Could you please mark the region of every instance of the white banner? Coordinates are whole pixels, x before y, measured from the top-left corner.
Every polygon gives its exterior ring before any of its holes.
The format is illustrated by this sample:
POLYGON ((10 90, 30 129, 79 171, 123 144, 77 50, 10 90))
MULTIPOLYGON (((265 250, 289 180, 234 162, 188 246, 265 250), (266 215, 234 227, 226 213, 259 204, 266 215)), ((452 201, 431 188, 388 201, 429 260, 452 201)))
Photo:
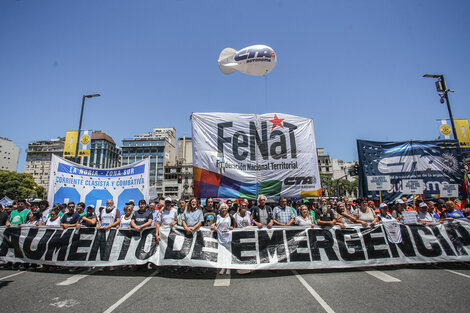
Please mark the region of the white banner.
POLYGON ((106 200, 113 199, 117 208, 122 211, 124 206, 128 201, 132 200, 136 203, 143 198, 148 201, 149 189, 149 158, 123 167, 108 169, 102 169, 90 168, 59 157, 52 154, 48 195, 48 201, 52 204, 58 203, 79 202, 85 202, 86 205, 94 205, 96 209, 101 206, 105 206, 106 200))
POLYGON ((373 191, 387 191, 391 189, 390 178, 389 176, 367 176, 368 188, 368 190, 373 191))
POLYGON ((402 190, 403 194, 410 195, 419 195, 424 193, 424 180, 420 179, 413 179, 405 180, 406 179, 402 180, 402 190))
POLYGON ((34 263, 64 266, 109 266, 152 263, 158 265, 245 269, 305 269, 338 268, 441 262, 470 262, 470 222, 464 219, 442 224, 424 225, 420 224, 408 225, 398 225, 390 234, 390 226, 386 232, 384 225, 367 228, 353 226, 343 229, 336 227, 328 229, 297 227, 275 227, 271 229, 252 227, 232 230, 232 242, 222 244, 217 240, 215 232, 204 226, 188 237, 182 227, 162 228, 160 232, 161 240, 157 245, 155 238, 155 228, 148 228, 140 232, 133 230, 118 229, 98 230, 94 228, 71 228, 67 229, 38 227, 0 227, 0 261, 34 263))
POLYGON ((457 198, 459 195, 459 185, 457 184, 444 184, 441 186, 440 193, 440 197, 445 198, 457 198))
POLYGON ((196 196, 203 198, 209 197, 228 198, 242 198, 255 199, 259 193, 269 196, 306 197, 321 196, 321 187, 313 125, 313 120, 281 113, 270 113, 261 115, 249 114, 221 113, 192 113, 193 138, 194 188, 196 196))

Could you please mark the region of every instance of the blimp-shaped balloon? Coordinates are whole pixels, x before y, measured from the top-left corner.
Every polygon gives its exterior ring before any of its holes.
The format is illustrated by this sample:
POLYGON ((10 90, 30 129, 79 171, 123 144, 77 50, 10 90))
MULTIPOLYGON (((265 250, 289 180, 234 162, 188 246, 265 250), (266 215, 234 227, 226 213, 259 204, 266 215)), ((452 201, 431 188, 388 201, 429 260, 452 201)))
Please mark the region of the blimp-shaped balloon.
POLYGON ((268 74, 275 67, 277 58, 274 51, 271 47, 264 45, 254 45, 242 49, 238 51, 232 48, 227 48, 223 49, 219 56, 218 61, 219 67, 223 74, 229 74, 233 73, 237 70, 246 74, 258 76, 262 76, 268 74))

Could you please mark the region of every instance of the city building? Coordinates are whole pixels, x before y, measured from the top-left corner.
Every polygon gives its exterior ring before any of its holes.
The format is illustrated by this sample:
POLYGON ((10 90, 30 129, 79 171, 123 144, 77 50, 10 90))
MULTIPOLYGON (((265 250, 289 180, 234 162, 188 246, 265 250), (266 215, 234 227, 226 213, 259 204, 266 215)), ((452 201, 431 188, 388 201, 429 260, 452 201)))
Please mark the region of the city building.
POLYGON ((53 154, 62 157, 64 148, 65 137, 57 137, 59 138, 42 141, 36 141, 28 144, 25 167, 24 172, 32 174, 34 179, 37 184, 44 187, 47 193, 49 181, 51 159, 53 154))
POLYGON ((354 168, 355 162, 357 161, 351 162, 346 162, 342 160, 334 159, 332 159, 332 167, 333 173, 332 178, 335 179, 346 179, 350 181, 354 181, 356 179, 355 176, 351 176, 350 173, 354 168))
POLYGON ((0 137, 0 169, 3 170, 13 171, 17 171, 17 168, 20 150, 18 146, 14 142, 7 138, 0 137))
POLYGON ((150 158, 150 185, 155 187, 157 196, 163 196, 164 193, 163 186, 164 175, 166 166, 175 165, 175 141, 176 132, 175 128, 156 128, 151 132, 136 136, 130 139, 123 139, 122 152, 122 166, 127 165, 146 158, 150 158))
POLYGON ((318 164, 320 174, 323 174, 332 177, 333 175, 333 168, 331 159, 330 155, 325 154, 325 149, 323 148, 316 148, 317 152, 318 164))
POLYGON ((91 138, 90 151, 90 157, 81 157, 81 164, 90 167, 103 169, 104 168, 113 168, 121 166, 121 151, 112 138, 103 131, 93 131, 91 138))
POLYGON ((187 200, 193 196, 194 196, 193 187, 193 169, 192 146, 192 138, 183 137, 178 139, 175 164, 172 164, 165 167, 163 186, 164 195, 176 200, 177 199, 183 199, 187 200))

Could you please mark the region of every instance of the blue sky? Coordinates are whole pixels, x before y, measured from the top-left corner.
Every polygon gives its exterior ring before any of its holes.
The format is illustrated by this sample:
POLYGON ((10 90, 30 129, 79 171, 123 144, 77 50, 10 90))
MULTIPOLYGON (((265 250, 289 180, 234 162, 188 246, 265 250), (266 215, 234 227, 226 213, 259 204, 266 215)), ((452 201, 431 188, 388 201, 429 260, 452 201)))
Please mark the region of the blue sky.
POLYGON ((176 127, 177 136, 191 136, 190 112, 288 113, 314 119, 317 146, 324 147, 332 157, 349 161, 357 159, 356 139, 387 141, 435 139, 438 135, 436 119, 448 117, 446 106, 441 104, 432 79, 421 78, 424 73, 444 74, 449 88, 456 90, 450 97, 454 118, 470 118, 468 103, 470 96, 470 34, 469 1, 236 1, 182 1, 58 0, 2 0, 0 5, 0 104, 2 115, 0 135, 14 141, 21 149, 18 171, 23 172, 28 142, 64 136, 67 130, 77 129, 82 95, 89 93, 102 93, 101 97, 88 100, 85 108, 83 128, 106 131, 120 145, 122 139, 150 131, 153 127, 176 127), (249 76, 239 72, 229 75, 222 74, 217 67, 217 57, 224 47, 239 49, 254 44, 267 44, 276 51, 278 61, 274 70, 265 77, 249 76))

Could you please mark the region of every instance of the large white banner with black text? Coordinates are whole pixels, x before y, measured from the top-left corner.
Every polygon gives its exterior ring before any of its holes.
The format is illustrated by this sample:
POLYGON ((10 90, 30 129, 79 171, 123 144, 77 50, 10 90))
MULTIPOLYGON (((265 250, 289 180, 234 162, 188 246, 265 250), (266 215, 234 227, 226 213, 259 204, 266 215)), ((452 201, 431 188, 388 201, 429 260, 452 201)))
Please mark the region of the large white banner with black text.
POLYGON ((213 267, 239 269, 299 269, 344 268, 383 265, 440 262, 470 261, 470 222, 466 220, 456 220, 445 224, 425 225, 390 225, 386 227, 381 225, 370 228, 355 226, 343 229, 339 228, 325 229, 318 228, 284 227, 268 229, 260 229, 253 227, 233 230, 231 243, 221 245, 216 238, 216 233, 204 227, 189 237, 181 227, 163 228, 160 233, 161 240, 158 245, 155 240, 155 228, 149 228, 139 232, 133 230, 111 229, 105 231, 92 228, 65 229, 36 227, 0 227, 0 261, 48 264, 64 266, 116 266, 151 262, 157 265, 172 266, 213 267))

